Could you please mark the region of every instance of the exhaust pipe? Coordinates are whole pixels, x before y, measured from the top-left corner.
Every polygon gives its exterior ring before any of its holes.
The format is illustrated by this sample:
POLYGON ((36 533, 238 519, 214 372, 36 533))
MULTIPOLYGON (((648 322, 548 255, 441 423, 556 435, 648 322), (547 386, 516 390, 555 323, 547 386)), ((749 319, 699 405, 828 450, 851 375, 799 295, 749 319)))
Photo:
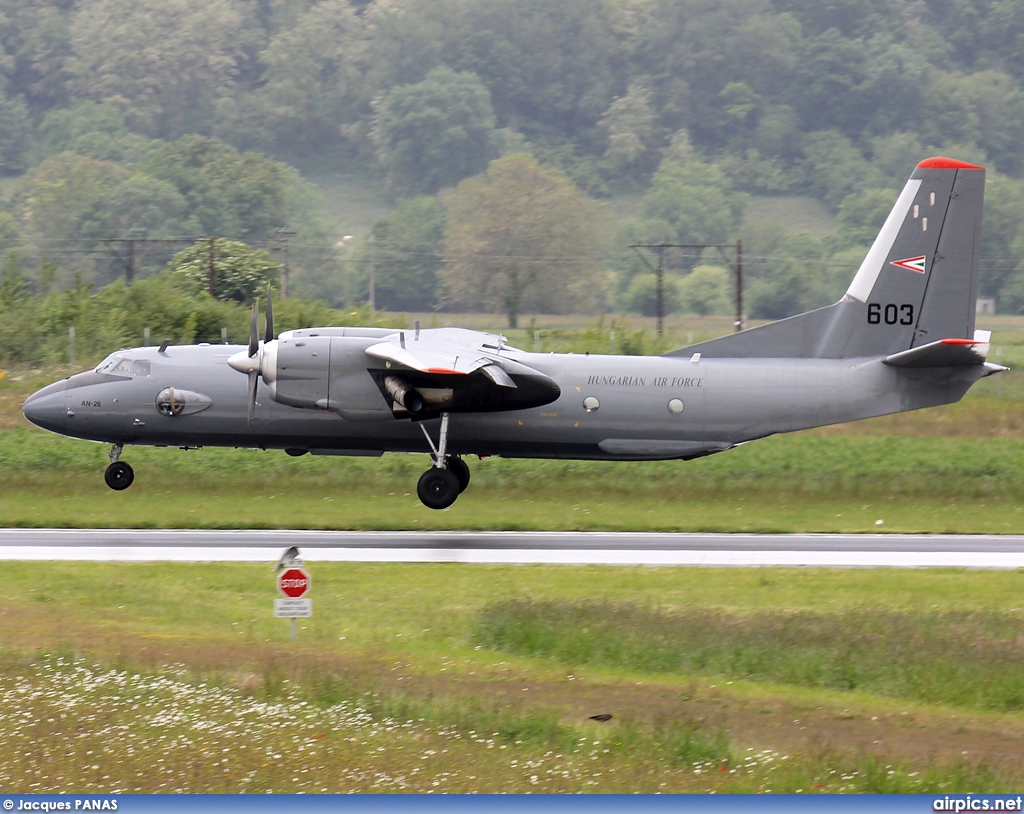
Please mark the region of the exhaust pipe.
POLYGON ((395 404, 411 414, 417 413, 423 409, 424 403, 423 399, 417 391, 401 379, 393 376, 387 376, 384 381, 385 390, 393 399, 395 404))

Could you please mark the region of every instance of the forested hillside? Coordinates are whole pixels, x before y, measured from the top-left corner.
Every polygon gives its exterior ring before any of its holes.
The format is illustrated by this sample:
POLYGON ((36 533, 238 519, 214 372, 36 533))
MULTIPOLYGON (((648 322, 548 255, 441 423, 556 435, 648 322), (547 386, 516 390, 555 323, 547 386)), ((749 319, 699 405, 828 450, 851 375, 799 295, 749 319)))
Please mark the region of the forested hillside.
MULTIPOLYGON (((525 311, 650 311, 654 279, 630 242, 744 243, 748 312, 755 317, 779 317, 838 298, 915 163, 941 153, 989 167, 981 295, 995 297, 1002 312, 1024 313, 1024 3, 1016 0, 226 0, 0 0, 0 241, 8 283, 24 278, 35 293, 73 285, 155 274, 199 235, 243 240, 289 265, 290 294, 393 310, 488 309, 515 315, 525 311), (330 220, 311 179, 326 168, 380 190, 391 213, 360 231, 330 220), (744 220, 749 195, 790 203, 800 195, 821 201, 837 228, 810 234, 744 220)), ((667 253, 670 307, 700 313, 728 312, 731 282, 721 254, 667 253)))

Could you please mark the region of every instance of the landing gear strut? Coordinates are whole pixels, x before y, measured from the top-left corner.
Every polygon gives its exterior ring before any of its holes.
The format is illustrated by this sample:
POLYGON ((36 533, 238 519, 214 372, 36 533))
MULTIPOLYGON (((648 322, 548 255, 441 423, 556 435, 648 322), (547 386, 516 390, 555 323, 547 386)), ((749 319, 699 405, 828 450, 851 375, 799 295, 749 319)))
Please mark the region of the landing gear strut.
POLYGON ((104 477, 107 486, 114 490, 119 491, 126 489, 134 482, 134 471, 130 465, 119 460, 122 449, 122 444, 115 444, 109 453, 110 463, 105 472, 104 477))
POLYGON ((452 505, 460 493, 467 488, 470 480, 470 471, 468 465, 460 458, 448 455, 446 451, 449 422, 449 413, 442 413, 438 445, 435 446, 425 427, 419 424, 431 448, 434 465, 420 477, 417 487, 417 494, 423 504, 432 509, 445 509, 452 505))

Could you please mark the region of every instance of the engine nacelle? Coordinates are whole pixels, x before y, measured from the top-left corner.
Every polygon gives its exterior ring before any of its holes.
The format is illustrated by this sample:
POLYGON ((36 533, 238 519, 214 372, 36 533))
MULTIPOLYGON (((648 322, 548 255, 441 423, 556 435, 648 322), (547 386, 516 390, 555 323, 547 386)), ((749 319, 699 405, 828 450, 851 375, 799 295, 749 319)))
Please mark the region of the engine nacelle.
POLYGON ((271 398, 280 403, 295 407, 328 409, 331 337, 303 337, 292 339, 279 339, 264 346, 263 379, 268 386, 271 398))
POLYGON ((271 397, 277 402, 295 407, 333 411, 349 420, 378 420, 391 417, 392 413, 377 384, 368 371, 370 365, 364 349, 379 340, 377 336, 302 335, 298 332, 289 332, 271 344, 276 346, 270 358, 274 364, 265 364, 264 380, 268 385, 271 397))

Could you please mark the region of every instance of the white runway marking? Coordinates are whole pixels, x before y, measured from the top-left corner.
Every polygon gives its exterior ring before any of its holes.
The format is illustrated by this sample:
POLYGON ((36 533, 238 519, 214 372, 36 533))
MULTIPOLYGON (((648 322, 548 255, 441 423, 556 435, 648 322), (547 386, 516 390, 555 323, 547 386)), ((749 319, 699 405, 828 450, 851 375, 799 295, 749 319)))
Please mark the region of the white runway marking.
POLYGON ((0 530, 0 560, 143 562, 276 562, 282 548, 297 544, 308 562, 446 562, 493 564, 633 565, 867 567, 956 567, 1009 569, 1024 567, 1024 537, 972 535, 796 535, 527 532, 381 532, 142 530, 0 530))

